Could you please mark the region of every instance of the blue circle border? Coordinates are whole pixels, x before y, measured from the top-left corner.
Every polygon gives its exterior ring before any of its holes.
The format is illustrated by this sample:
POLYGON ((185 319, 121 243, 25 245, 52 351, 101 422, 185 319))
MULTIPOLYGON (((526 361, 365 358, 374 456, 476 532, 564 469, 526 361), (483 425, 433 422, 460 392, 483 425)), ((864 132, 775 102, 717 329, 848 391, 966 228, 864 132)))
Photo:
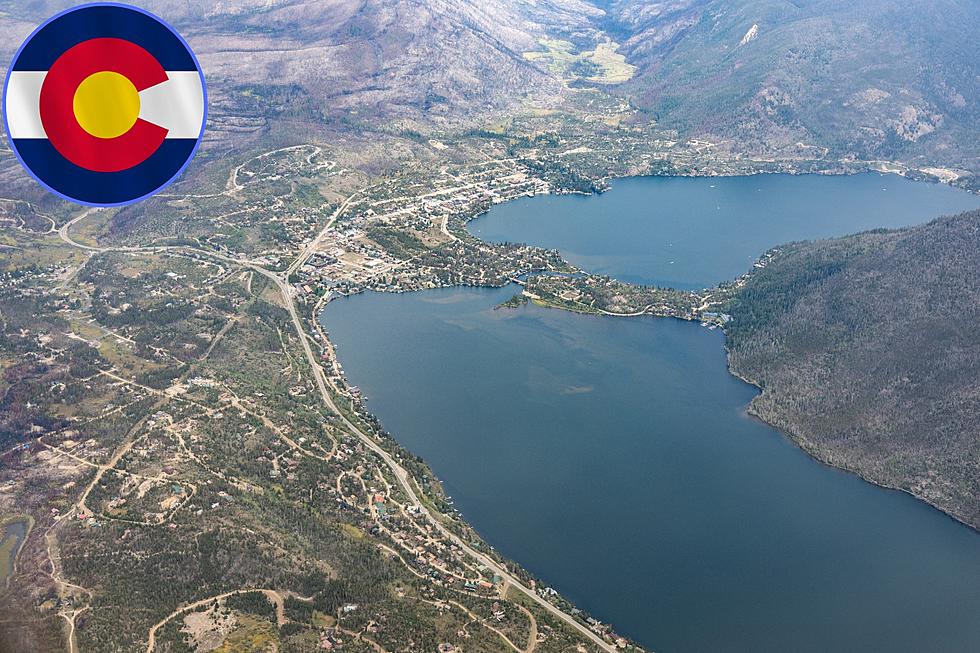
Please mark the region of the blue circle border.
POLYGON ((117 2, 91 2, 64 10, 50 17, 36 28, 31 33, 20 45, 12 58, 4 80, 2 100, 4 130, 11 149, 24 170, 47 191, 67 201, 84 206, 99 208, 108 208, 128 206, 150 198, 172 184, 182 175, 193 160, 203 140, 209 112, 207 85, 202 67, 193 50, 180 33, 166 21, 152 13, 139 7, 117 2), (152 191, 134 199, 113 203, 94 203, 71 197, 55 189, 39 177, 25 162, 10 135, 6 105, 7 93, 13 67, 27 44, 46 26, 65 15, 98 6, 119 8, 135 11, 157 21, 169 30, 187 50, 197 69, 202 85, 204 108, 201 128, 194 146, 186 160, 177 172, 169 179, 152 191))

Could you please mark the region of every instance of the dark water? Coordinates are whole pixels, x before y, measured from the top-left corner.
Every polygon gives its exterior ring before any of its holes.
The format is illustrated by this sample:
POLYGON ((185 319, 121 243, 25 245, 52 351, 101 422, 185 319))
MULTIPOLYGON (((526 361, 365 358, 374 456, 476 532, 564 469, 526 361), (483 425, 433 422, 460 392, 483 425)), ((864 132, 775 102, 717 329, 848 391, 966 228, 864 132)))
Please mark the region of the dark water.
MULTIPOLYGON (((980 652, 980 536, 910 497, 882 489, 816 463, 778 433, 744 414, 755 391, 726 372, 722 333, 675 320, 598 318, 533 307, 496 311, 491 308, 517 291, 511 289, 452 289, 397 296, 368 294, 329 304, 323 318, 352 382, 363 387, 369 406, 404 445, 430 462, 465 516, 498 550, 518 561, 587 610, 660 653, 739 652, 980 652)), ((553 219, 526 202, 527 220, 553 219)), ((660 183, 652 184, 644 203, 658 204, 660 183)), ((621 188, 596 200, 558 199, 596 203, 616 198, 621 188)), ((775 242, 737 256, 750 259, 775 242)), ((917 185, 926 195, 938 187, 917 185)), ((719 211, 719 223, 732 218, 719 211)), ((836 179, 849 188, 853 179, 836 179)))
POLYGON ((7 579, 13 571, 16 559, 27 533, 28 523, 26 520, 8 522, 0 527, 0 544, 6 544, 10 543, 9 554, 4 559, 0 559, 0 583, 5 583, 7 579))
POLYGON ((489 215, 470 223, 470 231, 485 240, 519 242, 559 249, 569 261, 583 269, 632 282, 687 289, 705 288, 734 278, 748 270, 756 258, 772 246, 796 240, 831 237, 882 227, 898 227, 921 223, 944 214, 953 214, 980 207, 980 197, 950 187, 913 182, 894 175, 865 174, 847 177, 767 175, 727 178, 633 178, 614 181, 612 192, 597 196, 560 196, 525 198, 493 208, 489 215))

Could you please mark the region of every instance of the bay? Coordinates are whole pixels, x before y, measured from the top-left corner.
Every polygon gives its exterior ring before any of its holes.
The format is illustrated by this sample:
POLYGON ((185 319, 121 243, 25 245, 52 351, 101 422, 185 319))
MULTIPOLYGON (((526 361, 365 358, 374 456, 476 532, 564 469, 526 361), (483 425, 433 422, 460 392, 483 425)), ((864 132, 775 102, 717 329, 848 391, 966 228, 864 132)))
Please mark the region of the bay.
MULTIPOLYGON (((371 409, 403 445, 429 462, 468 521, 492 544, 589 612, 659 653, 826 651, 980 651, 980 535, 905 494, 875 487, 852 475, 819 464, 777 432, 744 412, 757 391, 727 373, 723 334, 677 320, 594 317, 529 306, 516 310, 493 310, 520 289, 512 286, 501 289, 448 289, 401 295, 366 294, 330 303, 322 316, 351 382, 361 387, 371 409)), ((605 256, 611 273, 652 283, 669 278, 676 285, 697 288, 740 273, 763 251, 784 241, 918 222, 979 203, 978 198, 947 188, 864 174, 854 177, 773 177, 723 180, 623 180, 601 197, 543 197, 498 207, 480 222, 502 240, 522 240, 540 221, 549 224, 536 244, 605 256), (632 223, 664 206, 664 187, 679 181, 687 190, 671 199, 673 206, 697 205, 722 183, 730 197, 752 197, 760 183, 771 184, 763 195, 803 194, 798 204, 834 207, 833 216, 788 214, 789 201, 756 204, 750 217, 726 209, 689 214, 703 223, 697 237, 659 216, 657 228, 632 223), (643 240, 653 253, 669 232, 678 273, 641 247, 616 259, 616 243, 633 243, 629 229, 647 229, 643 240), (901 186, 902 200, 883 209, 867 195, 894 197, 901 186), (757 222, 781 228, 738 239, 732 233, 754 234, 757 222), (500 216, 521 229, 497 229, 500 216)))

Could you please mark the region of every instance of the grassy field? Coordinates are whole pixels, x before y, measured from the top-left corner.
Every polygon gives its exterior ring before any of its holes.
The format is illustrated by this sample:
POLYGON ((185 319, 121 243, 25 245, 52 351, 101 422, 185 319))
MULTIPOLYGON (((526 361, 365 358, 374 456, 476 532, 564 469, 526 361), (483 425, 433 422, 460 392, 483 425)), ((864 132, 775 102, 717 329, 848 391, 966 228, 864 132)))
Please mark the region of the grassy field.
POLYGON ((273 624, 267 621, 246 615, 240 615, 238 619, 239 625, 227 638, 219 648, 214 653, 243 653, 268 650, 277 650, 279 639, 273 624))
POLYGON ((594 50, 577 52, 574 45, 567 41, 555 39, 541 39, 539 42, 543 49, 524 53, 526 59, 544 66, 550 71, 568 82, 575 81, 585 81, 603 84, 614 84, 626 82, 632 78, 636 71, 635 67, 627 63, 624 56, 618 53, 619 45, 611 41, 599 42, 594 50))

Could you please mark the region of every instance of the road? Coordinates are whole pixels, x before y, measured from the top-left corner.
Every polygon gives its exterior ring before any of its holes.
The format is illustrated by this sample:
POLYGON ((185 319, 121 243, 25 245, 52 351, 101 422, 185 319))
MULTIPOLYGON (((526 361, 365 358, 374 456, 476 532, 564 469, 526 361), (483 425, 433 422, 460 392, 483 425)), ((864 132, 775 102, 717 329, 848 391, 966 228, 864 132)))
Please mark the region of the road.
POLYGON ((350 432, 355 435, 388 466, 405 494, 414 504, 419 506, 426 519, 446 538, 462 549, 465 553, 479 561, 506 582, 523 592, 543 608, 572 627, 602 649, 610 653, 618 650, 584 625, 540 596, 503 568, 491 558, 472 547, 444 526, 442 522, 434 516, 420 499, 414 488, 408 471, 372 438, 345 417, 334 402, 328 390, 325 375, 310 345, 294 302, 291 287, 281 276, 256 266, 255 271, 274 282, 280 290, 305 354, 312 369, 322 401, 339 419, 350 432))
POLYGON ((302 266, 312 255, 319 247, 326 235, 340 217, 350 206, 353 202, 355 197, 372 187, 369 186, 348 196, 334 212, 317 236, 307 244, 286 271, 284 275, 286 279, 302 266))
POLYGON ((98 252, 103 250, 101 248, 85 245, 72 239, 69 232, 72 226, 84 219, 93 213, 100 210, 100 208, 94 207, 84 211, 58 229, 58 234, 60 238, 68 244, 77 248, 92 252, 98 252))
MULTIPOLYGON (((146 653, 151 653, 155 650, 156 636, 158 630, 175 617, 186 612, 194 610, 215 601, 220 601, 230 597, 253 592, 261 592, 273 601, 277 615, 277 622, 280 618, 280 611, 282 603, 281 597, 276 590, 259 588, 251 589, 246 588, 232 591, 202 599, 178 608, 149 629, 146 653)), ((283 613, 282 618, 286 619, 283 613)))
MULTIPOLYGON (((333 401, 328 389, 325 374, 310 344, 293 298, 293 290, 288 281, 289 276, 303 265, 316 250, 330 229, 363 189, 349 196, 335 211, 319 234, 307 244, 285 273, 277 274, 249 261, 229 257, 210 251, 189 247, 101 248, 84 245, 72 239, 69 232, 72 226, 98 209, 89 209, 67 223, 59 231, 59 235, 66 243, 91 252, 118 251, 144 251, 182 250, 248 267, 273 282, 280 291, 305 355, 312 370, 321 399, 326 407, 333 412, 350 432, 357 437, 388 466, 403 491, 435 529, 471 557, 483 564, 506 583, 521 591, 541 607, 566 624, 607 653, 615 653, 617 649, 583 624, 539 595, 489 557, 468 544, 447 528, 421 501, 413 486, 409 472, 372 438, 345 417, 333 401)), ((159 624, 151 633, 149 651, 153 650, 154 636, 159 624)))

